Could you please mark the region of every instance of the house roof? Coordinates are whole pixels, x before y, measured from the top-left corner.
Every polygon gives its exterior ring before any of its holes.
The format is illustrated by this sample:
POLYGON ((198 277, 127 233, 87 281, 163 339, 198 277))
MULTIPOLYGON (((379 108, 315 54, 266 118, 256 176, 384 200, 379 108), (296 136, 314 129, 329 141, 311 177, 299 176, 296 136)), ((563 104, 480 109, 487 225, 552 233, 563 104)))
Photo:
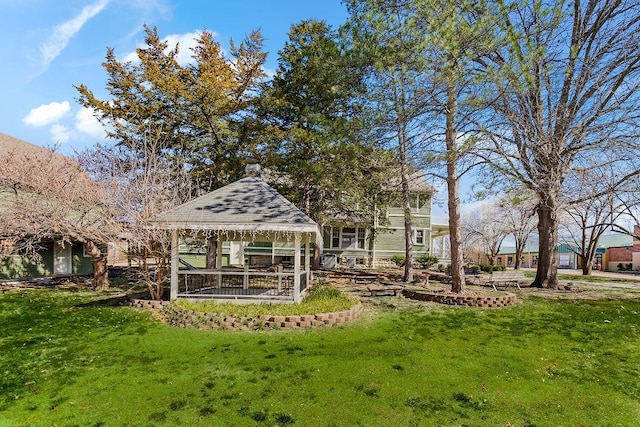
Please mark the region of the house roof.
POLYGON ((35 145, 0 132, 0 164, 5 165, 0 170, 0 185, 14 186, 18 184, 23 188, 40 185, 49 186, 54 186, 50 179, 58 179, 75 182, 87 186, 92 185, 93 181, 82 169, 77 161, 47 148, 35 145))
MULTIPOLYGON (((633 237, 622 233, 613 233, 600 236, 597 247, 602 248, 619 247, 632 246, 633 242, 633 237)), ((574 243, 566 242, 558 242, 558 247, 560 252, 570 252, 578 246, 574 243)), ((498 254, 500 255, 515 254, 515 246, 502 246, 498 254)), ((526 245, 523 253, 537 253, 539 249, 538 245, 526 245)))
POLYGON ((256 177, 247 177, 157 215, 151 222, 154 227, 166 229, 268 232, 310 232, 320 235, 319 227, 316 223, 293 204, 260 178, 256 177))
POLYGON ((611 233, 613 234, 602 235, 598 241, 598 246, 606 248, 613 247, 633 246, 633 237, 627 234, 619 233, 611 233))
MULTIPOLYGON (((416 169, 409 172, 407 176, 410 192, 424 194, 436 194, 436 189, 427 182, 427 173, 423 170, 416 169)), ((260 174, 265 181, 277 186, 294 186, 293 181, 288 174, 274 169, 263 169, 260 174)), ((387 191, 399 191, 401 184, 401 179, 398 177, 399 171, 390 169, 389 174, 389 179, 382 188, 387 191)))
MULTIPOLYGON (((410 192, 414 193, 429 194, 436 194, 436 189, 427 182, 427 175, 425 171, 420 169, 416 169, 408 173, 407 178, 410 192)), ((394 190, 399 189, 401 185, 401 178, 395 175, 391 175, 387 184, 387 188, 394 190)))
POLYGON ((58 162, 63 165, 73 162, 73 160, 63 155, 56 153, 49 149, 42 147, 33 144, 5 134, 0 133, 0 160, 5 161, 7 158, 16 156, 27 157, 32 161, 36 160, 50 162, 58 162))

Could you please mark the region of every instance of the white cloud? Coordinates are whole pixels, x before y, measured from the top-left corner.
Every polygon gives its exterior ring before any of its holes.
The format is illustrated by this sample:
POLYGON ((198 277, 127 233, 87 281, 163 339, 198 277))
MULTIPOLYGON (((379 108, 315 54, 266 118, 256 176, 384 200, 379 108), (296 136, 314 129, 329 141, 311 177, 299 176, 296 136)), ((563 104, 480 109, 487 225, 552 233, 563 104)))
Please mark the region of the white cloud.
POLYGON ((83 107, 75 116, 75 129, 79 132, 90 135, 97 138, 105 138, 105 130, 103 126, 94 115, 94 110, 92 109, 83 107))
POLYGON ((70 40, 77 32, 81 30, 88 20, 100 13, 106 6, 110 0, 100 0, 90 5, 84 7, 78 15, 71 19, 55 27, 51 36, 42 44, 41 49, 42 57, 44 65, 47 66, 64 50, 70 40))
POLYGON ((52 141, 56 143, 63 143, 68 141, 71 137, 71 130, 66 127, 62 125, 58 124, 53 124, 50 129, 50 132, 52 137, 52 141))
MULTIPOLYGON (((177 58, 178 63, 183 66, 194 62, 192 56, 193 52, 192 50, 197 44, 196 39, 199 39, 202 33, 199 29, 192 32, 181 34, 175 34, 169 35, 163 38, 162 41, 168 44, 167 49, 170 50, 175 48, 176 44, 179 44, 179 52, 177 58)), ((124 61, 138 62, 139 61, 136 50, 129 53, 124 57, 124 61)), ((145 45, 141 44, 137 48, 144 48, 145 45)))
POLYGON ((27 116, 23 118, 23 122, 28 125, 37 127, 47 125, 57 121, 70 111, 70 105, 68 101, 64 101, 62 102, 52 102, 48 104, 44 104, 31 110, 27 116))
POLYGON ((273 79, 275 76, 277 72, 277 70, 263 67, 263 71, 266 75, 266 78, 269 79, 273 79))

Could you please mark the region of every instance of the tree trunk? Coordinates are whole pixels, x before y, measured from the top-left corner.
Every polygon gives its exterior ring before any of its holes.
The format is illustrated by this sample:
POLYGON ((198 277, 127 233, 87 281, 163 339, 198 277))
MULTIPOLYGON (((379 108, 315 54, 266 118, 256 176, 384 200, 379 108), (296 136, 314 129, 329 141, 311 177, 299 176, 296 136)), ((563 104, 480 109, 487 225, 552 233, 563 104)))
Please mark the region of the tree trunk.
POLYGON ((312 269, 315 270, 319 270, 320 268, 320 246, 316 243, 314 246, 312 262, 312 269))
POLYGON ((521 263, 522 255, 524 249, 524 245, 522 244, 516 239, 516 243, 514 269, 518 271, 521 267, 521 263))
POLYGON ((105 290, 109 288, 109 281, 108 272, 107 257, 101 252, 99 247, 93 241, 87 241, 85 245, 91 256, 93 265, 93 288, 96 290, 105 290))
POLYGON ((206 269, 215 269, 217 266, 216 260, 217 254, 217 247, 218 241, 210 238, 207 242, 206 255, 206 269))
POLYGON ((402 195, 404 215, 405 252, 405 260, 403 282, 411 282, 414 280, 413 267, 413 235, 412 220, 410 200, 410 191, 407 176, 404 166, 401 168, 402 180, 402 195))
POLYGON ((445 138, 447 151, 447 183, 450 237, 451 257, 451 292, 458 293, 464 292, 465 285, 464 266, 464 256, 462 242, 462 232, 460 206, 459 191, 459 180, 457 164, 458 160, 458 155, 456 142, 457 134, 455 123, 455 118, 457 114, 457 106, 455 88, 449 83, 447 90, 446 131, 445 138))
POLYGON ((169 264, 169 259, 162 257, 156 257, 156 269, 155 280, 148 282, 148 288, 150 292, 150 295, 153 300, 162 300, 164 292, 164 286, 165 278, 170 274, 168 266, 169 264))
MULTIPOLYGON (((311 264, 311 270, 320 270, 320 258, 322 247, 316 242, 323 239, 318 239, 317 238, 315 242, 309 242, 309 244, 313 244, 313 250, 311 264)), ((324 233, 324 222, 317 220, 319 230, 324 233)))
MULTIPOLYGON (((593 261, 595 257, 595 250, 597 249, 593 248, 594 249, 589 248, 586 254, 581 255, 582 261, 583 261, 581 266, 582 274, 583 275, 587 276, 591 275, 593 263, 593 261)), ((597 237, 596 240, 597 242, 597 237)))
POLYGON ((558 285, 557 276, 557 271, 558 263, 556 255, 558 240, 558 215, 557 198, 550 196, 542 197, 537 208, 539 241, 539 255, 536 276, 531 286, 539 288, 543 288, 556 289, 558 285))

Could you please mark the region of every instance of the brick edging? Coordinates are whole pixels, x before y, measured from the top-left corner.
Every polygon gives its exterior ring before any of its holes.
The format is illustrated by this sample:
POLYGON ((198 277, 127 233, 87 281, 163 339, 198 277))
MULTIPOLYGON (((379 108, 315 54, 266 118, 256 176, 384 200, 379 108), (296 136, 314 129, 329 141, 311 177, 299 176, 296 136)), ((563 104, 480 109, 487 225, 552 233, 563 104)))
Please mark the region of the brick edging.
POLYGON ((449 295, 437 294, 413 291, 404 289, 402 295, 406 298, 422 301, 436 302, 441 304, 492 308, 509 307, 517 304, 517 298, 515 294, 510 293, 506 293, 502 296, 476 296, 454 295, 449 295))
POLYGON ((169 304, 169 301, 157 300, 132 299, 130 299, 130 306, 136 308, 140 308, 158 310, 164 307, 169 304))
POLYGON ((169 305, 169 301, 131 300, 131 306, 139 308, 162 310, 165 318, 169 324, 176 327, 206 329, 239 330, 288 329, 338 325, 358 318, 362 311, 362 304, 359 302, 348 310, 337 312, 306 315, 285 316, 261 315, 255 318, 249 317, 238 317, 234 315, 220 315, 213 313, 205 313, 169 305))

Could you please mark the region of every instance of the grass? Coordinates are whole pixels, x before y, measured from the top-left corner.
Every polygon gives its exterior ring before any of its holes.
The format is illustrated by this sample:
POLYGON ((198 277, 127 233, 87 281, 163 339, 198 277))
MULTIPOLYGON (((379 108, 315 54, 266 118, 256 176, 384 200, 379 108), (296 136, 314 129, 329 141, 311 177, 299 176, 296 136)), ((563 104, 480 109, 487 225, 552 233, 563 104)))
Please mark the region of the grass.
POLYGON ((27 290, 0 294, 0 426, 154 426, 158 425, 227 426, 559 426, 599 425, 628 426, 640 424, 640 300, 570 301, 531 299, 516 308, 493 310, 445 307, 428 304, 404 304, 401 310, 395 298, 385 298, 356 322, 338 327, 304 331, 227 332, 175 329, 152 320, 150 314, 125 307, 108 307, 95 302, 100 298, 93 293, 58 290, 27 290))
MULTIPOLYGON (((585 276, 586 275, 564 274, 559 274, 558 277, 559 280, 569 280, 576 281, 595 282, 593 283, 602 282, 608 282, 627 283, 632 282, 637 283, 640 279, 632 275, 623 278, 619 277, 609 277, 589 275, 585 276)), ((532 277, 536 277, 534 273, 532 277)))
MULTIPOLYGON (((632 275, 623 278, 621 277, 610 277, 590 275, 572 274, 562 274, 561 271, 558 275, 558 280, 574 281, 578 281, 598 283, 608 282, 627 283, 631 282, 634 283, 640 282, 640 278, 636 276, 632 275)), ((525 277, 534 279, 536 275, 536 271, 525 271, 524 273, 525 277)))
POLYGON ((253 304, 248 303, 239 305, 229 302, 223 303, 212 301, 189 302, 185 300, 176 301, 175 304, 191 310, 208 313, 227 314, 233 314, 239 317, 246 317, 255 318, 261 315, 287 316, 336 312, 347 310, 357 304, 357 301, 349 297, 335 288, 324 284, 313 286, 309 291, 309 293, 300 303, 286 304, 269 303, 253 304))

